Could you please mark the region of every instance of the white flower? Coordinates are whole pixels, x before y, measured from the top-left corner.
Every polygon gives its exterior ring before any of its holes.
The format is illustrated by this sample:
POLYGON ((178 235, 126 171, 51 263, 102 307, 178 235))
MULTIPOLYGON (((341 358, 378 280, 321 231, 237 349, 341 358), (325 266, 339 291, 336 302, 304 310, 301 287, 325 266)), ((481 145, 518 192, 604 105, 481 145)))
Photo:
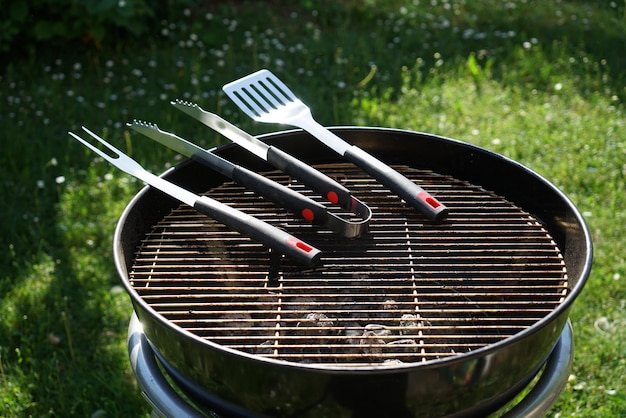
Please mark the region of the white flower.
POLYGON ((59 176, 55 178, 55 182, 58 184, 63 184, 65 182, 66 178, 63 176, 59 176))

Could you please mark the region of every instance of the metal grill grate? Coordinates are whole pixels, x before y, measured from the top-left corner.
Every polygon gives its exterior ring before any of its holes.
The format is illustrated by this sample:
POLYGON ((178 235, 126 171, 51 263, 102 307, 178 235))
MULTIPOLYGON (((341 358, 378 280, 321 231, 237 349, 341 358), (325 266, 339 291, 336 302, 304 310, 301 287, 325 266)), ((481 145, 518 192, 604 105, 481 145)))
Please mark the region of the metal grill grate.
MULTIPOLYGON (((284 210, 229 181, 209 191, 209 195, 284 229, 324 251, 320 266, 305 271, 287 259, 273 261, 266 248, 185 206, 179 207, 157 224, 141 243, 130 275, 131 283, 143 300, 169 321, 187 331, 221 345, 260 356, 302 363, 359 366, 419 362, 466 353, 497 342, 526 329, 554 310, 565 298, 568 286, 565 265, 557 245, 538 221, 520 208, 493 193, 454 178, 404 166, 393 167, 420 184, 450 208, 450 216, 441 224, 433 224, 411 207, 405 207, 393 194, 350 164, 316 165, 320 170, 337 179, 371 207, 374 214, 368 235, 357 240, 341 239, 329 231, 302 222, 284 210)), ((279 172, 267 172, 267 176, 316 199, 313 192, 279 172)))

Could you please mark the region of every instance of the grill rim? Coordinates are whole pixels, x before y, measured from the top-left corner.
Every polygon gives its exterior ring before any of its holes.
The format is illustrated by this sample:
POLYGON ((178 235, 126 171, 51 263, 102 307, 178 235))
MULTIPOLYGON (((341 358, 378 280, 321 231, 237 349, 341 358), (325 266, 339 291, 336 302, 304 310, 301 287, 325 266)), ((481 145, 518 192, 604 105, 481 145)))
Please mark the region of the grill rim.
MULTIPOLYGON (((301 364, 270 358, 266 358, 232 349, 199 337, 172 323, 145 303, 130 284, 128 278, 128 265, 122 247, 122 231, 131 211, 138 202, 155 192, 151 186, 144 186, 129 203, 119 219, 114 236, 114 250, 116 267, 122 278, 127 277, 122 281, 126 291, 130 294, 134 307, 137 303, 140 308, 151 313, 161 324, 214 349, 226 351, 233 355, 246 357, 251 360, 274 363, 284 366, 318 370, 345 370, 350 369, 349 365, 340 365, 336 367, 329 365, 301 364)), ((577 223, 581 225, 587 251, 584 265, 580 273, 573 274, 568 271, 568 277, 588 277, 591 268, 592 250, 592 242, 588 228, 583 218, 571 200, 559 189, 547 179, 518 162, 489 150, 461 141, 431 134, 388 128, 374 128, 345 126, 330 128, 341 136, 342 132, 354 131, 358 134, 365 133, 369 135, 377 132, 420 136, 450 143, 473 151, 474 155, 483 154, 523 171, 545 185, 568 206, 576 218, 577 223)), ((461 357, 465 360, 477 358, 531 335, 560 315, 566 315, 574 301, 583 289, 586 280, 579 279, 570 287, 565 299, 557 308, 528 328, 506 339, 470 352, 451 357, 427 360, 427 362, 388 365, 365 366, 353 369, 369 373, 383 369, 409 369, 415 367, 437 366, 445 364, 452 364, 461 357)), ((294 133, 302 133, 301 129, 294 129, 258 136, 262 141, 272 143, 294 133)), ((197 164, 189 159, 161 174, 165 178, 175 177, 176 173, 190 164, 197 164)), ((235 144, 228 144, 217 148, 214 152, 226 158, 234 151, 239 151, 235 144)), ((420 168, 436 170, 437 173, 454 175, 438 167, 423 167, 420 164, 420 168)), ((265 163, 252 160, 247 162, 248 165, 257 165, 257 170, 262 170, 265 163)), ((307 145, 316 148, 317 140, 307 145)), ((228 180, 216 174, 215 179, 228 180)), ((179 204, 170 198, 173 207, 179 204)), ((519 206, 529 212, 534 213, 524 206, 519 206)), ((508 195, 502 194, 505 198, 510 199, 508 195)), ((461 180, 472 181, 462 177, 461 180)), ((340 157, 332 156, 339 161, 340 157)), ((494 190, 498 194, 503 192, 494 190)), ((562 248, 558 241, 557 245, 562 248)))

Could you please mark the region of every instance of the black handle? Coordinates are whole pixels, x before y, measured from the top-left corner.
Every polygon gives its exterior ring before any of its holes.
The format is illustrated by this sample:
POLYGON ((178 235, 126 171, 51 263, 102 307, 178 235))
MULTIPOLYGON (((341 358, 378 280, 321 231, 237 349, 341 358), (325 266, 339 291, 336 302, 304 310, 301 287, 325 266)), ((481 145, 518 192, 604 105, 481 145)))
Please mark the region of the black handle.
POLYGON ((195 209, 211 217, 242 234, 250 237, 261 242, 271 248, 290 257, 299 263, 304 265, 311 266, 317 263, 321 255, 321 251, 284 231, 254 217, 208 197, 202 195, 194 204, 195 209))
POLYGON ((232 172, 232 178, 238 183, 246 187, 255 191, 266 198, 287 208, 304 219, 319 225, 325 224, 327 219, 327 211, 325 207, 319 203, 291 189, 243 167, 239 166, 235 166, 232 172))
POLYGON ((284 172, 298 179, 326 198, 332 203, 350 210, 352 205, 352 197, 349 190, 334 180, 317 170, 303 162, 277 148, 270 146, 267 151, 267 161, 274 166, 284 172))
POLYGON ((345 152, 344 157, 365 171, 403 199, 410 205, 421 211, 430 219, 434 221, 438 221, 444 218, 448 212, 448 208, 441 203, 422 188, 410 180, 381 161, 356 146, 352 146, 345 152))

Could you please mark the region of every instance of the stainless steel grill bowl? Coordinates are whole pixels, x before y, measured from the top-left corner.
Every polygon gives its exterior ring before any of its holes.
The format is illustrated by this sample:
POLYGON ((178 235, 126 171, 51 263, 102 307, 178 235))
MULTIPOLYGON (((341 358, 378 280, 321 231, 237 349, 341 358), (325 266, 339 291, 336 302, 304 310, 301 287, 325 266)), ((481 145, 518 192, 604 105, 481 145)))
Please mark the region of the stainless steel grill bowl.
MULTIPOLYGON (((330 232, 301 222, 282 209, 190 161, 164 174, 169 180, 249 212, 324 250, 320 267, 308 270, 268 253, 266 248, 146 187, 130 203, 121 218, 115 236, 116 265, 150 342, 165 366, 223 400, 267 416, 392 416, 396 417, 465 416, 486 413, 502 405, 538 371, 562 332, 572 303, 582 289, 591 267, 591 241, 582 217, 566 196, 541 176, 511 160, 475 146, 436 136, 399 130, 367 128, 337 128, 336 134, 372 153, 424 187, 451 209, 446 221, 434 224, 358 169, 344 161, 299 130, 267 135, 264 139, 341 181, 374 211, 369 234, 362 239, 340 239, 330 232)), ((245 165, 316 199, 314 192, 234 146, 221 147, 220 155, 245 165)))

